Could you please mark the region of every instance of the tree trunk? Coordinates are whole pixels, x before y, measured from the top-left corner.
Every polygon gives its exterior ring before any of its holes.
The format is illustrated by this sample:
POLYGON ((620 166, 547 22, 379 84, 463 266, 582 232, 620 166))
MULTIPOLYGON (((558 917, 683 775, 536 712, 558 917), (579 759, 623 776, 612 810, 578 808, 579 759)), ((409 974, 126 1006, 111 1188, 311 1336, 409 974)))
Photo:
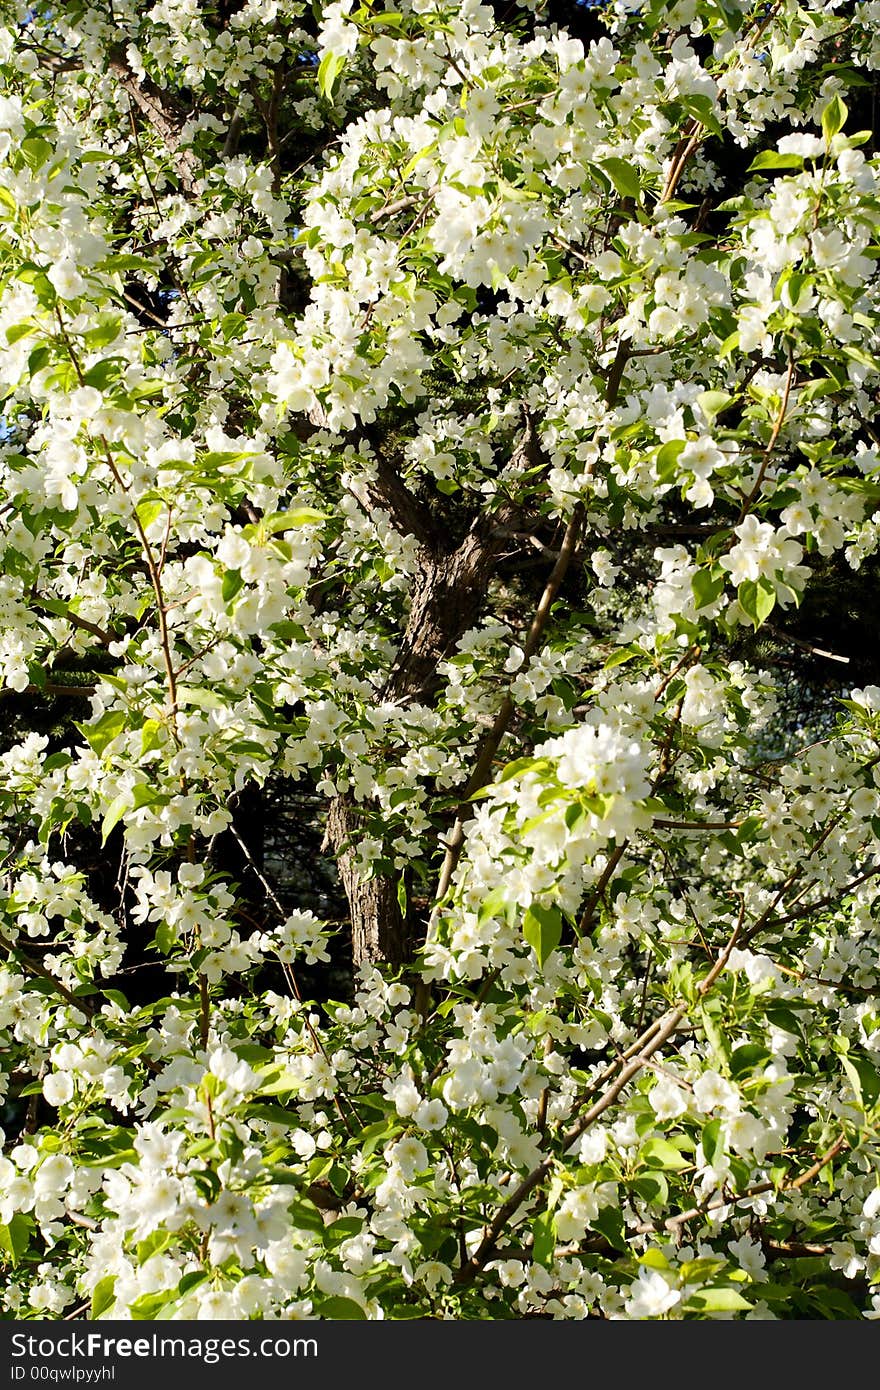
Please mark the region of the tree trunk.
POLYGON ((380 874, 366 880, 359 876, 355 867, 355 848, 361 828, 362 817, 356 806, 344 797, 337 797, 331 803, 328 816, 326 840, 336 851, 338 868, 349 904, 351 917, 353 965, 355 969, 366 963, 382 962, 395 966, 403 965, 409 956, 410 925, 401 910, 395 880, 380 874))
MULTIPOLYGON (((431 702, 441 683, 438 664, 453 653, 459 640, 479 619, 499 554, 508 543, 509 532, 521 521, 521 508, 510 500, 493 510, 480 513, 458 546, 450 546, 425 506, 412 494, 388 462, 381 458, 374 490, 377 502, 387 508, 399 530, 418 537, 420 565, 411 585, 409 614, 400 646, 382 692, 386 699, 431 702)), ((336 854, 351 913, 354 969, 367 962, 402 965, 411 957, 423 925, 411 905, 401 911, 397 879, 385 876, 361 879, 354 870, 354 847, 361 829, 361 812, 347 796, 340 796, 330 804, 325 841, 336 854)), ((511 459, 511 474, 534 467, 542 458, 538 436, 530 415, 524 411, 526 429, 511 459)))
MULTIPOLYGON (((438 663, 453 653, 460 638, 479 619, 497 557, 507 541, 503 533, 515 520, 515 509, 508 505, 488 517, 480 517, 455 550, 439 553, 430 546, 422 546, 420 567, 413 581, 407 625, 396 658, 382 691, 388 699, 430 701, 439 687, 438 663)), ((355 873, 353 847, 362 825, 356 804, 346 797, 337 797, 330 805, 325 842, 334 849, 351 911, 354 969, 367 961, 401 965, 411 957, 421 925, 411 907, 404 915, 399 904, 397 880, 383 875, 363 880, 355 873)))

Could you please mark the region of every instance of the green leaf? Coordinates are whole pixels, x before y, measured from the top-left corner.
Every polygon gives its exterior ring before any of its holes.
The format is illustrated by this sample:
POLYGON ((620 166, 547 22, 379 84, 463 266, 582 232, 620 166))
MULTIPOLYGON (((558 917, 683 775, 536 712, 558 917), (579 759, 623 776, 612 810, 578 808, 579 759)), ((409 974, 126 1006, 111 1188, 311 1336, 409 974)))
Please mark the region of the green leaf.
POLYGON ((701 123, 706 129, 719 138, 724 135, 711 97, 706 94, 696 94, 690 93, 678 98, 682 108, 701 123))
POLYGON ((379 1145, 390 1139, 401 1128, 395 1117, 378 1121, 368 1126, 360 1132, 358 1139, 358 1151, 365 1157, 369 1157, 379 1145))
POLYGON ((140 500, 136 507, 136 513, 141 526, 146 531, 165 509, 165 505, 161 498, 146 497, 140 500))
POLYGON ((800 400, 809 401, 818 397, 822 397, 839 392, 842 388, 841 382, 832 377, 818 377, 805 382, 800 392, 800 400))
POLYGON ((334 1247, 346 1240, 360 1233, 363 1227, 363 1217, 341 1217, 325 1228, 325 1240, 328 1247, 334 1247))
POLYGON ((732 1075, 736 1078, 744 1075, 751 1076, 759 1069, 767 1065, 771 1059, 771 1055, 767 1048, 757 1043, 748 1043, 737 1047, 731 1055, 730 1066, 732 1075))
POLYGON ((763 819, 759 816, 749 816, 742 821, 736 833, 739 844, 744 847, 759 838, 759 834, 763 828, 763 819))
POLYGON ((626 646, 615 651, 603 664, 603 669, 608 670, 623 664, 631 660, 635 657, 644 655, 640 648, 633 646, 626 646))
POLYGON ((710 1312, 746 1311, 751 1309, 753 1305, 734 1289, 722 1287, 715 1288, 705 1288, 691 1295, 684 1306, 701 1311, 710 1312))
POLYGON ((834 1288, 814 1288, 809 1289, 810 1297, 823 1317, 838 1320, 860 1320, 864 1315, 858 1305, 845 1290, 834 1288))
POLYGON ((734 398, 728 391, 707 390, 700 393, 697 397, 697 402, 703 412, 709 419, 713 419, 730 405, 734 398))
POLYGON ((23 321, 9 326, 6 330, 6 338, 9 345, 11 345, 23 338, 32 334, 36 331, 36 326, 33 322, 27 321, 23 321))
POLYGON ((679 1266, 680 1278, 690 1284, 701 1283, 718 1274, 724 1269, 726 1262, 722 1257, 709 1257, 705 1256, 690 1260, 683 1260, 679 1266))
POLYGON ((126 358, 114 355, 103 358, 84 373, 83 379, 86 384, 102 391, 106 389, 112 382, 119 380, 123 372, 129 365, 126 358))
POLYGON ((43 764, 43 773, 46 774, 59 768, 68 766, 71 761, 70 755, 64 752, 59 751, 46 758, 43 764))
POLYGON ((366 1314, 363 1308, 353 1300, 342 1296, 333 1296, 322 1301, 316 1308, 323 1318, 333 1320, 366 1320, 366 1314))
POLYGON ((301 1199, 290 1204, 289 1209, 293 1217, 295 1226, 300 1229, 323 1235, 325 1227, 322 1215, 317 1206, 308 1199, 301 1199))
POLYGON ((630 1182, 632 1187, 645 1201, 665 1204, 668 1199, 668 1183, 662 1171, 656 1170, 641 1174, 630 1182))
POLYGON ((208 687, 198 687, 182 684, 178 689, 181 705, 194 705, 203 709, 218 709, 224 707, 224 700, 216 691, 208 687))
POLYGON ((725 585, 725 572, 719 567, 698 569, 695 573, 692 580, 692 589, 697 610, 711 606, 723 593, 725 585))
POLYGON ((326 520, 327 514, 309 506, 303 505, 287 511, 273 514, 263 520, 262 525, 270 535, 307 525, 316 524, 326 520))
POLYGON ((764 577, 757 581, 747 579, 739 587, 737 594, 741 609, 756 629, 771 615, 776 603, 776 594, 774 586, 764 577))
POLYGON ((230 604, 244 586, 244 581, 239 570, 230 569, 225 572, 223 579, 221 593, 224 604, 230 604))
POLYGON ((743 26, 746 17, 738 4, 729 0, 716 0, 717 7, 724 19, 727 28, 737 34, 743 26))
POLYGON ((643 1254, 639 1256, 639 1264, 646 1267, 661 1270, 669 1270, 669 1261, 664 1253, 656 1247, 649 1247, 643 1254))
POLYGON ((781 153, 771 150, 766 150, 758 154, 748 167, 747 172, 754 172, 765 170, 802 169, 805 157, 792 153, 781 153))
POLYGON ((245 450, 241 451, 213 450, 200 455, 199 461, 206 472, 217 471, 224 471, 228 472, 240 464, 247 462, 253 458, 252 451, 245 450))
POLYGON ((844 344, 842 348, 845 355, 849 359, 867 367, 876 372, 880 371, 880 363, 877 359, 858 347, 848 344, 844 344))
POLYGON ((53 146, 46 140, 39 136, 32 136, 21 140, 19 147, 29 168, 36 171, 53 156, 53 146))
POLYGON ((863 1110, 865 1109, 865 1103, 862 1089, 861 1078, 857 1070, 850 1059, 844 1055, 840 1055, 840 1061, 843 1069, 851 1085, 858 1107, 863 1110))
POLYGON ((688 1161, 677 1147, 668 1140, 659 1137, 648 1140, 640 1152, 640 1158, 654 1167, 667 1171, 678 1171, 690 1166, 688 1161))
POLYGON ((29 355, 27 364, 29 374, 33 376, 44 367, 47 365, 50 359, 50 350, 47 344, 43 343, 33 349, 29 355))
POLYGON ((137 1243, 136 1253, 138 1264, 142 1264, 153 1255, 166 1249, 174 1240, 173 1234, 167 1230, 161 1229, 153 1232, 145 1238, 137 1243))
POLYGON ((125 1012, 129 1010, 130 1005, 125 995, 119 990, 112 988, 102 987, 101 992, 104 996, 125 1012))
POLYGON ((144 722, 141 732, 141 756, 160 747, 162 743, 162 725, 158 720, 149 719, 144 722))
POLYGON ((170 954, 178 943, 178 936, 176 928, 166 922, 162 922, 157 927, 154 939, 157 949, 165 955, 170 954))
POLYGON ((849 1061, 850 1066, 858 1078, 861 1095, 865 1104, 870 1108, 880 1096, 880 1075, 874 1065, 866 1057, 854 1056, 849 1061))
POLYGON ((577 803, 572 803, 566 809, 564 816, 564 822, 567 829, 573 831, 581 825, 586 818, 588 812, 585 807, 577 803))
POLYGON ((33 1223, 31 1219, 19 1212, 14 1214, 9 1222, 5 1224, 0 1224, 0 1251, 4 1251, 13 1267, 16 1267, 29 1246, 33 1223))
POLYGON ((509 762, 495 780, 499 782, 504 782, 527 772, 539 773, 548 770, 550 766, 550 760, 546 758, 533 758, 523 757, 509 762))
POLYGON ((109 836, 112 831, 125 814, 125 812, 133 807, 133 799, 130 790, 125 790, 117 795, 110 804, 102 820, 102 844, 106 843, 109 836))
POLYGON ((541 969, 560 942, 562 931, 562 917, 559 909, 543 907, 534 903, 525 913, 523 924, 523 930, 526 941, 535 951, 541 969))
POLYGON ((113 1304, 115 1296, 116 1275, 107 1275, 98 1281, 93 1290, 90 1315, 90 1320, 95 1320, 113 1304))
POLYGON ((555 1251, 557 1240, 552 1214, 548 1212, 542 1212, 534 1221, 532 1225, 533 1235, 532 1255, 535 1262, 546 1267, 551 1265, 555 1251))
POLYGON ((183 1276, 180 1281, 176 1292, 178 1296, 183 1296, 210 1279, 211 1275, 207 1272, 202 1270, 195 1270, 183 1276))
POLYGON ((329 52, 324 55, 318 68, 317 81, 319 92, 326 100, 331 101, 333 90, 345 65, 345 56, 335 53, 329 52))
POLYGON ((735 330, 726 337, 721 344, 718 350, 719 359, 723 359, 728 356, 738 348, 740 338, 739 331, 735 330))
POLYGON ((88 330, 83 336, 84 343, 91 350, 97 350, 114 341, 119 336, 121 328, 121 318, 117 315, 101 315, 95 328, 88 330))
POLYGON ((839 95, 835 95, 824 109, 821 119, 822 129, 826 142, 830 143, 833 137, 844 127, 848 114, 848 108, 839 95))
POLYGON ((637 169, 628 161, 618 157, 610 157, 601 161, 601 166, 608 174, 618 192, 625 197, 638 199, 640 192, 640 183, 637 169))
POLYGON ((153 263, 146 257, 130 254, 119 253, 110 255, 103 260, 102 265, 104 269, 111 272, 116 271, 150 271, 153 267, 153 263))
POLYGON ((672 440, 663 445, 659 450, 656 457, 656 467, 658 476, 662 482, 671 482, 675 478, 677 461, 686 444, 686 440, 672 440))
POLYGON ((722 1119, 715 1119, 705 1125, 702 1132, 701 1141, 706 1162, 712 1166, 723 1155, 724 1149, 722 1137, 722 1119))
POLYGON ((156 1320, 160 1312, 171 1300, 177 1296, 175 1290, 165 1290, 160 1292, 141 1295, 130 1304, 129 1311, 132 1320, 142 1320, 151 1321, 156 1320))
POLYGON ((631 1249, 626 1239, 623 1215, 617 1206, 609 1206, 602 1209, 596 1217, 591 1220, 590 1228, 603 1235, 615 1249, 627 1255, 631 1254, 631 1249))
POLYGON ((434 151, 439 146, 436 140, 425 146, 415 153, 402 170, 400 175, 401 181, 407 180, 420 162, 434 151))
POLYGON ((128 720, 127 714, 121 710, 110 710, 100 717, 97 723, 92 725, 76 725, 86 738, 92 749, 100 756, 106 748, 125 728, 128 720))
POLYGON ((798 272, 792 272, 784 281, 782 276, 776 286, 783 303, 796 310, 802 299, 806 303, 815 281, 815 277, 810 275, 798 272), (781 294, 782 290, 786 291, 783 298, 781 294))

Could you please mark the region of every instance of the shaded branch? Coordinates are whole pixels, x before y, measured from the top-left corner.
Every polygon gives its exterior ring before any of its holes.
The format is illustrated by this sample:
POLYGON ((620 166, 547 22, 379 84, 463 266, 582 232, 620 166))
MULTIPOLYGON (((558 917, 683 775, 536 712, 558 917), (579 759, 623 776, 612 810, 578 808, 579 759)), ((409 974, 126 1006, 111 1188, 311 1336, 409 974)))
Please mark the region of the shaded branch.
POLYGON ((67 1003, 81 1012, 88 1018, 92 1017, 94 1009, 86 1000, 75 995, 40 962, 25 954, 23 950, 0 932, 0 944, 28 975, 45 981, 67 1003))
POLYGON ((139 79, 133 71, 124 55, 118 50, 113 50, 109 56, 109 66, 119 80, 120 85, 160 137, 171 155, 174 168, 184 190, 190 193, 194 191, 199 171, 198 161, 192 151, 183 145, 181 132, 183 123, 175 112, 171 112, 161 89, 147 77, 139 79))

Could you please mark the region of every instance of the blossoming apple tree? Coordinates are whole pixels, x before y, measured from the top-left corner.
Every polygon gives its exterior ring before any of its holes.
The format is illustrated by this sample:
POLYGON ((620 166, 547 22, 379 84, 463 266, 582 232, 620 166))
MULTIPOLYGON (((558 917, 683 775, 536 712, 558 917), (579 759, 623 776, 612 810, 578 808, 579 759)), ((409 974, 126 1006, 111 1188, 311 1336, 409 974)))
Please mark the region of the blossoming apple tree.
POLYGON ((880 872, 880 688, 846 689, 805 732, 778 717, 779 677, 749 657, 749 636, 800 602, 821 559, 858 568, 879 544, 880 172, 867 126, 880 50, 877 0, 625 0, 595 9, 405 0, 392 11, 352 0, 2 5, 0 61, 1 691, 9 714, 2 763, 0 1255, 7 1317, 172 1318, 858 1318, 880 1311, 878 896, 880 872), (242 798, 281 776, 313 797, 349 909, 343 924, 284 900, 251 843, 242 798), (337 938, 351 942, 354 981, 346 998, 311 997, 303 982, 337 938), (217 848, 232 835, 262 890, 259 915, 217 848), (26 710, 51 699, 62 732, 29 729, 26 710), (129 961, 152 962, 156 990, 132 989, 129 961))

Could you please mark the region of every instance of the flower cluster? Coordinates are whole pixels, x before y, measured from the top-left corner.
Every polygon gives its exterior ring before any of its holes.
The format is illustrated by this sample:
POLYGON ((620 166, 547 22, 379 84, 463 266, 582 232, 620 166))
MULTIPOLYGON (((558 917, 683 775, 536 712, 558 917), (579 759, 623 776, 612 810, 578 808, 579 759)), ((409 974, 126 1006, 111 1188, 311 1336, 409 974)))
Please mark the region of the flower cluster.
POLYGON ((20 7, 0 0, 0 692, 8 712, 0 744, 0 1309, 13 1318, 870 1318, 880 1316, 880 1011, 880 687, 819 683, 801 703, 777 648, 819 649, 787 627, 823 578, 867 570, 880 545, 880 456, 873 420, 880 367, 879 160, 871 151, 862 85, 880 66, 875 0, 689 0, 582 7, 583 38, 566 32, 551 0, 500 8, 479 2, 249 0, 233 9, 173 0, 20 7), (271 798, 304 808, 295 824, 264 825, 271 798))

